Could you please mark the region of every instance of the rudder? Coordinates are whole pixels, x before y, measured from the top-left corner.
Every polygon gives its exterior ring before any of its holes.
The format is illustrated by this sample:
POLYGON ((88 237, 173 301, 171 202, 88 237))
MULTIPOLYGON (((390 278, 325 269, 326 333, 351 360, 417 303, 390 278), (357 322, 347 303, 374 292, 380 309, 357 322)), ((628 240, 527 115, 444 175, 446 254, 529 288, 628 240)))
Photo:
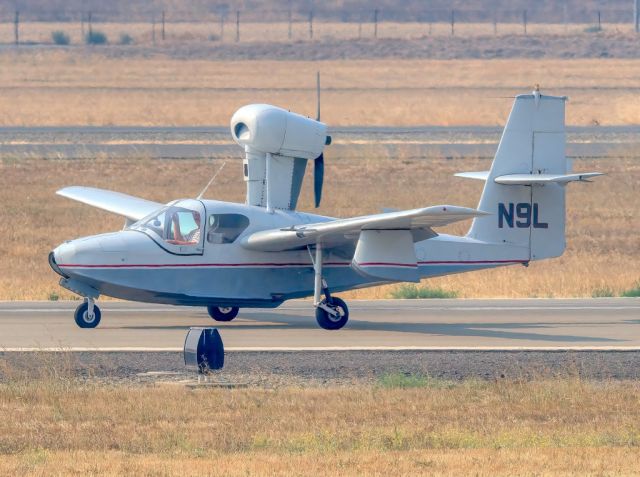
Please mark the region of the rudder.
POLYGON ((565 97, 543 96, 536 91, 532 94, 520 95, 516 97, 490 170, 482 175, 475 173, 458 175, 486 179, 478 209, 493 214, 475 219, 467 236, 481 241, 529 247, 531 260, 560 256, 565 249, 565 186, 559 182, 549 179, 542 182, 542 178, 556 177, 567 177, 567 161, 565 155, 565 97))

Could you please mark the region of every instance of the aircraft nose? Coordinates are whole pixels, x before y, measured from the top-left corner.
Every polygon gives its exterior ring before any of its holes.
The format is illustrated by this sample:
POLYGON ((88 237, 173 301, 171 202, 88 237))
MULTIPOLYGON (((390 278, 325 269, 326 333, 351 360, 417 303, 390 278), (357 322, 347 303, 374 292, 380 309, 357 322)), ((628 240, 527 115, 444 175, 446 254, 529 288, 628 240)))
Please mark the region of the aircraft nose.
POLYGON ((54 272, 65 278, 68 278, 64 273, 60 267, 58 265, 55 256, 55 250, 49 253, 48 260, 50 266, 54 272))
POLYGON ((75 245, 71 242, 66 242, 57 247, 49 253, 49 257, 48 258, 50 267, 58 274, 68 279, 68 274, 64 272, 64 265, 73 263, 73 257, 75 254, 75 245))

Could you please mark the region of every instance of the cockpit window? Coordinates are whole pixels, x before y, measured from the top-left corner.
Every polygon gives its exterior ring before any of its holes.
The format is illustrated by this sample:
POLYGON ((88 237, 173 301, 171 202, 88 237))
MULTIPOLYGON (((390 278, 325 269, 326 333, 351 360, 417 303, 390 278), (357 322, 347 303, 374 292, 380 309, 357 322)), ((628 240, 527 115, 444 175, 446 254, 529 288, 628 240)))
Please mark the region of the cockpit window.
POLYGON ((212 244, 224 244, 234 242, 238 237, 249 225, 249 220, 246 216, 239 214, 213 214, 208 216, 207 233, 207 241, 212 244))
POLYGON ((144 218, 130 227, 133 229, 139 230, 156 237, 168 244, 181 246, 194 247, 201 244, 202 225, 201 216, 201 212, 182 207, 174 206, 168 206, 144 218))
POLYGON ((175 209, 168 212, 167 216, 168 226, 164 228, 166 229, 165 239, 167 242, 175 245, 199 245, 201 236, 201 223, 200 214, 196 211, 192 211, 184 209, 175 209))

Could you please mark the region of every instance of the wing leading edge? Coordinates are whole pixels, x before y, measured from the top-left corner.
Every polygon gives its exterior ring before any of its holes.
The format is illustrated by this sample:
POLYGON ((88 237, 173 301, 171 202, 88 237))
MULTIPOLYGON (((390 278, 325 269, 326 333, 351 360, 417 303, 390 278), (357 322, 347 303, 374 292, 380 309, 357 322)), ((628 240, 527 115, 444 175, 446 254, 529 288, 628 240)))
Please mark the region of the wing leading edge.
POLYGON ((163 204, 136 197, 122 193, 89 187, 76 186, 72 186, 58 190, 56 194, 124 217, 133 222, 137 221, 141 219, 162 207, 163 204))
POLYGON ((296 226, 284 229, 273 229, 253 233, 242 240, 242 245, 248 249, 262 251, 282 251, 295 249, 319 242, 335 245, 356 241, 361 230, 411 230, 415 231, 424 230, 427 234, 417 234, 419 241, 436 235, 431 228, 486 215, 487 213, 474 209, 463 207, 443 205, 424 208, 343 219, 338 219, 326 222, 296 226))

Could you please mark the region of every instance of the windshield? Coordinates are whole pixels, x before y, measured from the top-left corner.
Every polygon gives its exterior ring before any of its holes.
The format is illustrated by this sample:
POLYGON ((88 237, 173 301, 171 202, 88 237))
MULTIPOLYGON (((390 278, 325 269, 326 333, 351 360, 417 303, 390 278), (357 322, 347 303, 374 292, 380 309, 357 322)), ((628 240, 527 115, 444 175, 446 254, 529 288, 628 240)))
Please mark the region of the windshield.
MULTIPOLYGON (((132 225, 131 229, 138 230, 146 233, 158 241, 159 239, 166 244, 193 247, 201 244, 202 214, 200 211, 185 207, 180 204, 165 207, 151 214, 132 225)), ((193 202, 194 208, 198 203, 194 201, 188 201, 193 202)))

